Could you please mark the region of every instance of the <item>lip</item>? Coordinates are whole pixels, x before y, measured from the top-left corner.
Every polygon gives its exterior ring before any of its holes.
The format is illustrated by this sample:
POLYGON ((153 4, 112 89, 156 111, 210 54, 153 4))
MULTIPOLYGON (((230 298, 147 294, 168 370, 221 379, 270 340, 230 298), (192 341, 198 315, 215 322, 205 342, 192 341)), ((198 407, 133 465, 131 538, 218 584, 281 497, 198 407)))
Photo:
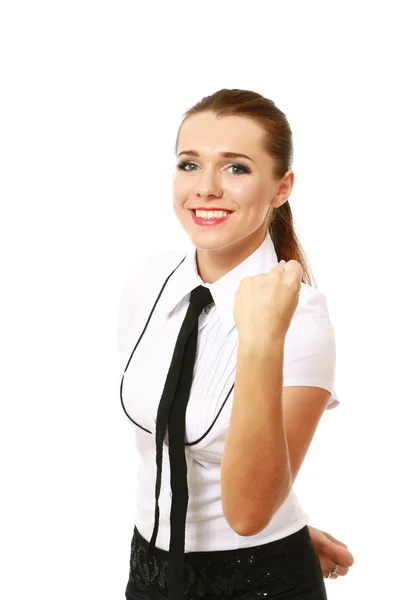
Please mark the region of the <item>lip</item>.
MULTIPOLYGON (((192 218, 195 224, 199 226, 206 227, 211 227, 220 225, 232 217, 233 212, 224 211, 228 213, 227 216, 221 218, 205 219, 201 217, 197 217, 193 209, 189 209, 192 214, 192 218)), ((196 211, 200 209, 195 209, 196 211)))
POLYGON ((229 209, 221 208, 213 207, 215 208, 209 207, 211 208, 203 207, 196 207, 198 208, 194 208, 188 209, 194 212, 197 210, 206 211, 222 211, 231 213, 235 211, 233 211, 229 209))

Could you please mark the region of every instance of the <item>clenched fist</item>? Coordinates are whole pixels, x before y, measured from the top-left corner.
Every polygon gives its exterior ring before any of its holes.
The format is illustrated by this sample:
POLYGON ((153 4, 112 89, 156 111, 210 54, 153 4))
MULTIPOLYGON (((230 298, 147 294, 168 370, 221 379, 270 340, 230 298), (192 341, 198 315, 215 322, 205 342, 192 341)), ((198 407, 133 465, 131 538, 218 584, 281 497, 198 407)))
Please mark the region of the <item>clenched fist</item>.
POLYGON ((235 295, 234 318, 240 342, 264 346, 266 344, 284 340, 292 318, 297 307, 303 272, 300 263, 294 260, 282 261, 268 273, 247 277, 242 280, 235 295))

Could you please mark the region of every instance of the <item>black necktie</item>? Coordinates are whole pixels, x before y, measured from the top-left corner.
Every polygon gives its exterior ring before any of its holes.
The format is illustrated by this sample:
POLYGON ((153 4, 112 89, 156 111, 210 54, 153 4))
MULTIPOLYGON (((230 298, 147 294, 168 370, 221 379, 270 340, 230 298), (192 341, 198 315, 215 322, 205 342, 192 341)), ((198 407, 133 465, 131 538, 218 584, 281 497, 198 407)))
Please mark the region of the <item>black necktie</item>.
POLYGON ((185 442, 185 415, 191 387, 197 346, 198 330, 198 319, 203 309, 213 302, 210 290, 200 285, 191 292, 190 303, 179 333, 158 409, 156 425, 156 460, 157 470, 155 490, 155 520, 153 533, 148 548, 148 553, 154 548, 159 526, 159 506, 158 502, 161 486, 163 442, 168 426, 168 436, 172 499, 171 504, 170 523, 171 529, 168 562, 168 600, 183 600, 183 561, 185 541, 185 526, 188 501, 187 469, 184 442, 185 442))

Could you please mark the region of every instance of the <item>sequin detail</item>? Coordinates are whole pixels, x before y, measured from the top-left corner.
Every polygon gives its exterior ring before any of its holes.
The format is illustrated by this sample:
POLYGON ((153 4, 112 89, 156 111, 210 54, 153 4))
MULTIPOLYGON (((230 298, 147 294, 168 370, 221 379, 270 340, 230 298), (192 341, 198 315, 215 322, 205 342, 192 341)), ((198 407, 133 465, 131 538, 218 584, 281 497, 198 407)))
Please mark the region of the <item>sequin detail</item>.
MULTIPOLYGON (((281 540, 252 548, 214 552, 197 552, 185 554, 184 600, 218 599, 250 600, 257 598, 268 598, 280 593, 301 591, 311 586, 319 588, 323 586, 323 594, 313 597, 325 599, 324 584, 319 559, 312 543, 308 528, 304 528, 298 532, 281 540)), ((139 598, 141 593, 155 600, 166 600, 168 595, 167 582, 167 552, 157 548, 154 555, 147 557, 148 542, 142 538, 135 526, 131 544, 129 579, 126 591, 126 598, 135 598, 136 592, 139 598)))

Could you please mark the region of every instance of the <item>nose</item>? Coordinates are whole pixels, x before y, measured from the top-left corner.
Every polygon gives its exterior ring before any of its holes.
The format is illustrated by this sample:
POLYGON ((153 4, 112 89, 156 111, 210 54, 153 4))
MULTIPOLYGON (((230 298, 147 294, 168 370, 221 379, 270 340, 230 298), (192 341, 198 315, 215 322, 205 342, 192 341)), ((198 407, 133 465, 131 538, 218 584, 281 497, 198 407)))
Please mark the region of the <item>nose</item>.
POLYGON ((210 196, 221 197, 223 193, 218 176, 213 170, 206 169, 208 170, 201 169, 200 176, 196 182, 196 186, 195 191, 197 197, 206 197, 210 196))

